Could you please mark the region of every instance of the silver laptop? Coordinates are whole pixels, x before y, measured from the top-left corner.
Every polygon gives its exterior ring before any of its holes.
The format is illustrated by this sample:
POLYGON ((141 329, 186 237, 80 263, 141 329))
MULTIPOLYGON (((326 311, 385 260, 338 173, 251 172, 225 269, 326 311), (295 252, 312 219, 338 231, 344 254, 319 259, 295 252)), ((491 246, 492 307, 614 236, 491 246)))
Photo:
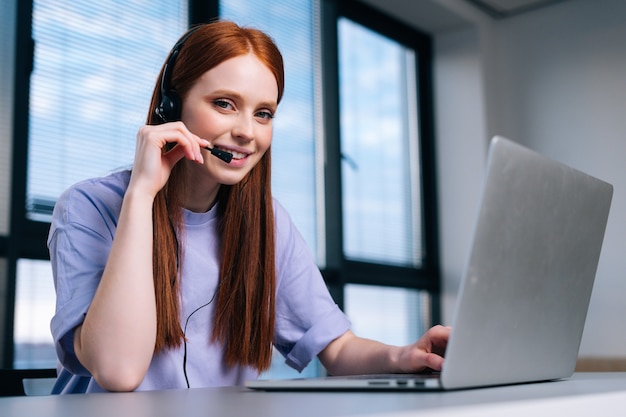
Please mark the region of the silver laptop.
POLYGON ((461 286, 442 372, 432 375, 380 375, 247 381, 246 386, 253 389, 274 390, 446 390, 554 380, 570 377, 574 371, 606 226, 613 190, 611 185, 539 154, 502 137, 495 137, 490 145, 481 202, 470 252, 461 286))

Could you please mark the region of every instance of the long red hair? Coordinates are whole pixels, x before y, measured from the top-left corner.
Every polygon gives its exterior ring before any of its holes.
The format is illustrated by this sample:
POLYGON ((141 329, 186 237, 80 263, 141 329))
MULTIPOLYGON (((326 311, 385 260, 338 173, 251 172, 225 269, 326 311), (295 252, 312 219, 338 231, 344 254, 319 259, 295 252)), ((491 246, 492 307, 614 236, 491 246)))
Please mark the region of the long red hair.
MULTIPOLYGON (((216 301, 216 311, 212 339, 224 344, 224 359, 227 366, 242 365, 251 366, 261 371, 270 367, 275 317, 275 274, 274 216, 271 189, 271 154, 269 148, 264 156, 240 183, 233 185, 221 185, 217 198, 219 222, 218 233, 221 245, 221 266, 216 301)), ((153 267, 157 313, 157 327, 156 352, 181 345, 185 337, 180 322, 180 254, 183 248, 178 238, 184 234, 181 201, 188 180, 184 164, 176 164, 166 185, 156 196, 153 208, 154 242, 153 247, 153 267)), ((241 27, 231 22, 217 21, 194 28, 182 46, 173 68, 170 85, 182 100, 201 75, 228 59, 249 53, 255 54, 274 74, 278 87, 277 103, 281 100, 284 87, 283 59, 272 38, 259 30, 241 27)), ((163 123, 154 113, 161 99, 160 82, 155 85, 147 121, 148 125, 163 123)))

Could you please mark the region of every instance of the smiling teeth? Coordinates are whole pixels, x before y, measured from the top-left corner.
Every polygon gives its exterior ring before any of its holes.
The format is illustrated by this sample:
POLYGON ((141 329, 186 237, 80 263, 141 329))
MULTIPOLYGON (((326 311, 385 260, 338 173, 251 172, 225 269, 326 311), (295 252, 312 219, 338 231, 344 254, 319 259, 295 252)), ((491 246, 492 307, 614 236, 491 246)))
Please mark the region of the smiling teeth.
POLYGON ((233 151, 228 149, 226 149, 216 146, 213 147, 221 151, 226 152, 232 154, 233 159, 242 159, 248 156, 247 154, 233 151))
POLYGON ((232 153, 234 159, 242 159, 246 157, 247 156, 246 154, 232 151, 227 151, 231 153, 232 153))

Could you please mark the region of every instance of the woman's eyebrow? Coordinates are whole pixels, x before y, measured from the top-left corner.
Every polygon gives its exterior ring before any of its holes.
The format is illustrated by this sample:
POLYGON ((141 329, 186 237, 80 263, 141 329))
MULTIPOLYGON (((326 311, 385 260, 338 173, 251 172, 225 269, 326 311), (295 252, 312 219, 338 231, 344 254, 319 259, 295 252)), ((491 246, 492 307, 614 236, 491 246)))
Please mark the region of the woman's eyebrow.
MULTIPOLYGON (((239 93, 235 91, 224 89, 219 89, 221 90, 216 90, 210 93, 211 96, 226 96, 238 101, 245 101, 244 97, 239 93)), ((277 109, 277 102, 273 100, 269 100, 267 101, 263 101, 258 103, 256 107, 263 108, 268 107, 266 108, 277 109)))

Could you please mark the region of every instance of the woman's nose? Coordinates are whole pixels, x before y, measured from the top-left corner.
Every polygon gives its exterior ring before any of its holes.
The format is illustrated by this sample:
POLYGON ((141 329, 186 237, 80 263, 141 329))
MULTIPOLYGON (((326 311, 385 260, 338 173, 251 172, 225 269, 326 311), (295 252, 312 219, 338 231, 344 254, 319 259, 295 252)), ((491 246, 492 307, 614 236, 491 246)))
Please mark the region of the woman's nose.
POLYGON ((254 128, 253 124, 254 122, 253 118, 245 115, 241 115, 237 118, 233 127, 232 132, 233 137, 246 141, 252 141, 254 137, 254 128))

